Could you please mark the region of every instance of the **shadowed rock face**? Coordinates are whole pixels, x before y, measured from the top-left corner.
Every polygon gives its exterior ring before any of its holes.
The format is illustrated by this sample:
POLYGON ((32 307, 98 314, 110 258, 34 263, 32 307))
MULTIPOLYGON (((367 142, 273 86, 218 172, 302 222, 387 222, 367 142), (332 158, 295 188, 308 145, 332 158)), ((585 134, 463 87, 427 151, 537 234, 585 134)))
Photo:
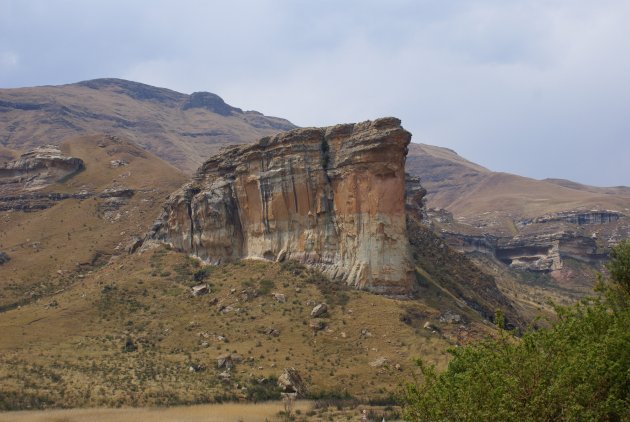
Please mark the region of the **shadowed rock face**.
POLYGON ((321 128, 299 129, 263 139, 252 145, 232 147, 205 162, 192 181, 171 195, 148 237, 169 243, 179 250, 193 254, 208 262, 217 263, 246 258, 279 260, 295 259, 320 269, 331 278, 344 281, 353 286, 384 294, 405 295, 411 292, 413 273, 405 222, 405 159, 411 134, 402 128, 398 119, 385 118, 372 121, 321 128))

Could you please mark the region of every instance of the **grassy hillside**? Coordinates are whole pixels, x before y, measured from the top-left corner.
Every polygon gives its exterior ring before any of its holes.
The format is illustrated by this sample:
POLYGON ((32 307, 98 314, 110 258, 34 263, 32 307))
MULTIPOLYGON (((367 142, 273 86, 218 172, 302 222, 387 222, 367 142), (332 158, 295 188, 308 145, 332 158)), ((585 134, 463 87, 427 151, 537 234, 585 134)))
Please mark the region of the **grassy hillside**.
POLYGON ((123 137, 164 159, 187 173, 192 173, 208 156, 217 152, 222 145, 252 142, 264 136, 293 128, 292 124, 284 119, 269 117, 253 111, 244 111, 226 104, 217 95, 206 93, 184 94, 167 89, 119 79, 98 79, 68 85, 10 89, 0 89, 0 146, 23 151, 42 144, 58 144, 70 136, 104 133, 123 137))
POLYGON ((424 286, 422 300, 402 301, 344 288, 297 264, 248 261, 214 267, 203 267, 186 256, 160 247, 138 255, 121 256, 58 293, 38 299, 27 305, 0 314, 0 375, 2 390, 1 408, 174 405, 247 398, 252 400, 277 396, 274 380, 285 367, 295 367, 305 380, 312 397, 351 395, 360 398, 387 397, 407 376, 413 357, 420 356, 442 367, 446 364, 446 347, 465 343, 492 330, 474 312, 461 308, 437 287, 424 286), (329 304, 329 313, 320 319, 325 328, 315 332, 311 327, 310 311, 320 301, 329 304), (226 353, 237 354, 241 359, 228 375, 220 375, 226 370, 217 368, 217 357, 226 353), (189 286, 204 281, 211 287, 208 296, 192 297, 189 286), (446 309, 457 310, 463 320, 455 324, 439 320, 446 309), (278 301, 273 293, 285 294, 285 302, 278 301))
POLYGON ((57 291, 106 262, 112 254, 123 252, 133 236, 143 234, 155 215, 166 195, 183 183, 185 176, 175 168, 156 157, 125 141, 104 136, 76 137, 63 144, 62 149, 66 154, 82 158, 85 163, 85 170, 62 182, 46 187, 44 193, 69 193, 90 192, 94 195, 86 199, 66 199, 45 210, 27 213, 18 211, 4 212, 0 215, 0 250, 6 252, 12 259, 0 267, 0 308, 26 302, 38 297, 57 291), (98 197, 106 188, 123 187, 133 189, 135 194, 116 210, 108 210, 109 199, 98 197), (113 168, 110 163, 114 160, 121 160, 129 164, 113 168))
POLYGON ((493 172, 467 160, 448 149, 422 144, 411 144, 407 161, 407 171, 413 175, 421 177, 423 186, 427 189, 427 205, 432 208, 444 208, 451 212, 458 221, 484 228, 484 231, 497 235, 515 235, 514 223, 520 220, 568 210, 588 210, 592 209, 613 210, 628 214, 630 210, 630 190, 624 187, 606 188, 593 187, 556 179, 538 180, 506 173, 493 172))

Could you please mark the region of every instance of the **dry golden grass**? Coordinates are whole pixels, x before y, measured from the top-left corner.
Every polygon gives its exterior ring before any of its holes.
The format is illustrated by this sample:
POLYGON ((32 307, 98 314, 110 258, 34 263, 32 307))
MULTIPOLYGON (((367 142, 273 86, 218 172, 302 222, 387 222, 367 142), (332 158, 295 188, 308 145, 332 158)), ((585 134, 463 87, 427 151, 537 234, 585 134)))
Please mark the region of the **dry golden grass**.
MULTIPOLYGON (((168 408, 138 408, 106 409, 84 409, 33 411, 23 411, 7 413, 0 413, 0 422, 88 422, 97 421, 106 422, 112 421, 123 422, 151 421, 156 422, 239 422, 262 422, 276 420, 280 421, 279 412, 284 411, 283 402, 268 402, 255 404, 230 403, 189 406, 179 406, 168 408)), ((311 408, 313 403, 306 401, 299 401, 294 404, 294 412, 307 413, 311 408)))
MULTIPOLYGON (((364 400, 387 396, 396 391, 401 382, 409 379, 413 358, 420 356, 442 368, 448 360, 446 348, 471 337, 477 337, 490 330, 472 313, 464 313, 469 323, 464 331, 458 326, 438 323, 439 310, 418 301, 399 301, 354 290, 329 292, 314 273, 306 271, 297 276, 275 263, 252 261, 213 267, 208 279, 212 292, 209 296, 191 297, 189 288, 198 269, 190 259, 176 252, 159 249, 137 256, 122 257, 56 295, 0 314, 0 379, 5 400, 18 408, 49 406, 92 407, 140 406, 190 404, 247 398, 247 388, 255 386, 259 379, 279 376, 284 367, 295 367, 303 376, 314 396, 341 395, 347 394, 364 400), (308 326, 312 302, 328 301, 330 308, 326 329, 315 335, 308 326), (226 352, 240 354, 244 359, 232 372, 230 382, 221 382, 215 359, 226 352), (427 319, 440 328, 442 333, 433 333, 421 327, 427 319), (240 292, 247 289, 262 291, 259 296, 245 300, 240 292), (134 352, 122 352, 128 337, 139 349, 134 352), (285 293, 287 301, 281 304, 272 297, 273 292, 285 293), (278 338, 264 334, 268 326, 280 331, 278 338), (386 358, 386 364, 376 368, 369 364, 379 358, 386 358), (191 364, 203 367, 203 371, 189 372, 191 364), (232 307, 228 313, 218 311, 220 305, 232 307), (393 367, 401 364, 401 372, 393 367)), ((438 291, 426 290, 427 300, 444 308, 457 306, 438 291)))
POLYGON ((113 142, 102 135, 76 138, 64 144, 62 149, 69 155, 81 157, 85 162, 87 168, 65 182, 46 187, 47 192, 77 193, 83 190, 88 190, 97 194, 112 186, 122 186, 134 189, 137 193, 118 211, 120 217, 104 215, 100 208, 105 200, 98 198, 63 200, 47 210, 29 213, 17 212, 5 212, 0 215, 0 249, 11 255, 11 261, 0 267, 0 306, 28 300, 35 296, 45 295, 61 289, 73 282, 79 272, 88 272, 95 257, 101 255, 100 261, 106 262, 110 254, 123 251, 133 235, 142 235, 158 211, 165 196, 183 183, 186 177, 173 167, 149 153, 125 142, 113 142), (110 168, 110 160, 125 160, 129 165, 117 168, 110 168))

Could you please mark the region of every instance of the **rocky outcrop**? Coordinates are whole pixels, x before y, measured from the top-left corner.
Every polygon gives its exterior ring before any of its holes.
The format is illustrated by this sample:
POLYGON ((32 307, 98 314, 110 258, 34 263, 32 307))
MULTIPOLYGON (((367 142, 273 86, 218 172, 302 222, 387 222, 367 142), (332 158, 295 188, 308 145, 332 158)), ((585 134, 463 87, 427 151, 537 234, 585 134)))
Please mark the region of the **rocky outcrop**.
MULTIPOLYGON (((161 215, 148 234, 149 238, 169 243, 177 249, 194 255, 210 263, 228 262, 243 258, 276 260, 293 259, 318 268, 331 278, 359 288, 390 295, 407 295, 411 291, 414 278, 405 221, 405 159, 411 134, 402 128, 398 119, 385 118, 372 121, 321 128, 306 128, 264 138, 255 144, 228 148, 202 165, 192 181, 170 196, 161 215)), ((415 191, 414 195, 421 196, 423 191, 415 191)))
POLYGON ((441 236, 450 246, 459 251, 467 254, 478 253, 489 254, 513 269, 537 272, 546 272, 563 269, 563 260, 568 258, 588 264, 599 265, 607 259, 607 249, 599 246, 596 237, 573 230, 565 230, 546 232, 543 226, 538 233, 523 234, 512 237, 499 237, 486 234, 465 234, 461 232, 449 231, 441 231, 441 236))
POLYGON ((298 397, 304 397, 307 392, 306 386, 304 382, 298 372, 295 368, 286 368, 283 372, 278 378, 278 385, 282 390, 283 393, 294 394, 298 397))
POLYGON ((69 177, 84 169, 84 164, 81 159, 64 155, 57 146, 47 145, 23 154, 17 159, 0 165, 0 211, 35 211, 48 208, 58 201, 71 198, 80 199, 85 199, 93 195, 86 191, 72 194, 66 193, 41 192, 41 190, 53 184, 69 177))
POLYGON ((532 219, 523 220, 516 223, 518 227, 523 227, 532 224, 539 224, 553 222, 566 222, 571 224, 582 225, 604 224, 618 221, 618 220, 624 216, 622 213, 616 211, 606 210, 591 210, 589 211, 571 211, 549 214, 532 219))
POLYGON ((31 212, 38 211, 50 208, 58 202, 69 199, 83 200, 94 197, 104 199, 99 204, 98 208, 100 213, 106 216, 110 213, 119 209, 123 206, 127 204, 128 200, 134 195, 135 191, 127 188, 109 188, 100 193, 96 193, 86 190, 82 190, 76 193, 40 192, 30 192, 25 188, 26 192, 18 190, 22 185, 17 185, 12 186, 14 193, 6 194, 0 188, 0 211, 12 211, 31 212))
POLYGON ((207 92, 193 92, 182 106, 182 110, 186 110, 194 108, 203 108, 214 113, 224 116, 228 116, 234 113, 242 113, 243 111, 239 108, 233 107, 225 103, 221 97, 215 94, 207 92))
POLYGON ((83 170, 84 166, 83 161, 78 158, 63 155, 58 147, 53 145, 46 145, 35 149, 27 153, 23 154, 17 159, 0 166, 0 192, 12 191, 15 186, 21 191, 28 190, 37 190, 83 170))

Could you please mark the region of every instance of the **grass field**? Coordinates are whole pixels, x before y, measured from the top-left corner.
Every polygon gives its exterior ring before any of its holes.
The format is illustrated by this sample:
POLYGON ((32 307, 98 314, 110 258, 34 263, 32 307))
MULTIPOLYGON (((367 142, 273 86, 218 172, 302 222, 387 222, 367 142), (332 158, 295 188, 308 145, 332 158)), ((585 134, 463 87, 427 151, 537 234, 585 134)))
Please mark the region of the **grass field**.
POLYGON ((139 255, 121 257, 55 295, 0 314, 0 396, 2 409, 23 409, 49 407, 100 407, 178 405, 278 397, 272 381, 287 367, 295 367, 307 383, 312 398, 351 397, 366 400, 385 398, 396 392, 401 382, 410 379, 414 358, 420 356, 442 368, 448 360, 447 348, 491 331, 473 312, 458 309, 452 299, 438 291, 425 290, 426 301, 401 301, 341 287, 300 266, 253 261, 204 268, 187 256, 161 248, 139 255), (310 326, 312 306, 325 301, 329 306, 328 314, 321 319, 325 329, 315 332, 310 326), (216 358, 226 353, 237 354, 241 360, 226 377, 217 366, 216 358), (466 324, 447 324, 439 321, 440 310, 450 307, 465 315, 466 324), (192 298, 189 287, 201 281, 209 283, 211 294, 192 298), (273 293, 285 294, 286 302, 278 302, 273 293), (425 321, 430 321, 435 330, 422 328, 425 321), (133 350, 127 350, 127 342, 133 344, 133 350))

